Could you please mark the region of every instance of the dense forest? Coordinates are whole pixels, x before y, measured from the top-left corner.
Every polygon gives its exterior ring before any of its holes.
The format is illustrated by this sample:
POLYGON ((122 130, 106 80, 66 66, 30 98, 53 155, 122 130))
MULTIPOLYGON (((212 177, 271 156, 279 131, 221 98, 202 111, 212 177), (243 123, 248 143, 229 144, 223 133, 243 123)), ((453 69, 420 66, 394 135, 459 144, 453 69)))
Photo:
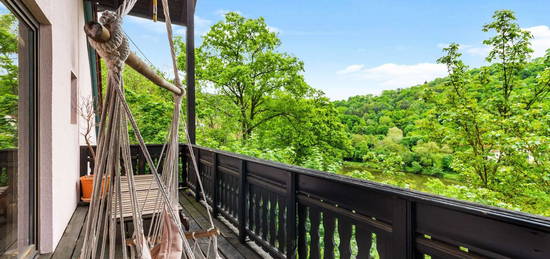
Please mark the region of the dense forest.
MULTIPOLYGON (((332 101, 304 80, 304 63, 297 57, 280 51, 281 41, 276 33, 270 30, 263 18, 249 19, 237 13, 228 13, 203 36, 202 44, 196 49, 197 75, 197 142, 201 145, 306 167, 438 194, 451 197, 550 217, 550 56, 550 51, 543 57, 531 58, 530 33, 521 29, 512 11, 503 10, 494 12, 493 20, 480 28, 487 33, 487 40, 482 42, 491 49, 487 57, 488 66, 470 69, 462 62, 459 45, 453 43, 446 47, 437 62, 447 67, 449 75, 417 86, 383 92, 379 95, 354 96, 342 101, 332 101), (423 184, 420 189, 414 182, 415 177, 422 177, 423 184)), ((172 95, 156 87, 128 67, 123 74, 127 98, 147 143, 164 143, 169 125, 172 108, 172 95)), ((13 101, 7 87, 8 73, 1 76, 0 102, 13 101)), ((185 70, 185 45, 182 39, 176 39, 180 72, 185 70)), ((9 148, 11 129, 1 129, 0 148, 9 148)), ((8 106, 2 105, 0 119, 11 119, 8 106)), ((5 71, 6 59, 1 59, 5 71)))

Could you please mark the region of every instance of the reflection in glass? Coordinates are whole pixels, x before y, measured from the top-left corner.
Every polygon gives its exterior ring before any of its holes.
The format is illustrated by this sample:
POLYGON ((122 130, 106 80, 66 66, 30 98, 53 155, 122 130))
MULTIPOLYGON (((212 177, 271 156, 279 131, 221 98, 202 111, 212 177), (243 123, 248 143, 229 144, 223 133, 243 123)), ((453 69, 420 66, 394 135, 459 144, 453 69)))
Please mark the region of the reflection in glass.
POLYGON ((20 127, 19 112, 19 84, 26 79, 19 78, 20 74, 19 67, 26 67, 21 66, 22 62, 27 62, 25 56, 18 54, 25 52, 25 46, 26 36, 21 36, 28 33, 28 30, 22 26, 20 27, 16 16, 9 12, 5 6, 0 3, 0 256, 5 253, 8 254, 13 254, 16 249, 18 221, 18 197, 17 182, 18 138, 20 127))

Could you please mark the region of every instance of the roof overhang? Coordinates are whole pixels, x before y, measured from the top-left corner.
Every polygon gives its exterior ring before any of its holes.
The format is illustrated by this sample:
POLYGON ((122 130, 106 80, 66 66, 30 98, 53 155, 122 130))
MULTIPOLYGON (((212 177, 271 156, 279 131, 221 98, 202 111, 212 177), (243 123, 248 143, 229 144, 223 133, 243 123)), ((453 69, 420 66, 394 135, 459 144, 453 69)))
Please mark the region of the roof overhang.
MULTIPOLYGON (((170 15, 172 23, 177 25, 186 26, 187 24, 187 12, 186 1, 193 1, 196 6, 196 0, 167 0, 170 8, 170 15)), ((138 0, 134 7, 130 13, 130 15, 152 20, 153 14, 153 7, 152 0, 138 0)), ((98 11, 109 10, 114 10, 118 8, 123 2, 123 0, 92 0, 90 1, 98 3, 98 11)), ((158 0, 158 21, 164 21, 164 13, 161 0, 158 0)))

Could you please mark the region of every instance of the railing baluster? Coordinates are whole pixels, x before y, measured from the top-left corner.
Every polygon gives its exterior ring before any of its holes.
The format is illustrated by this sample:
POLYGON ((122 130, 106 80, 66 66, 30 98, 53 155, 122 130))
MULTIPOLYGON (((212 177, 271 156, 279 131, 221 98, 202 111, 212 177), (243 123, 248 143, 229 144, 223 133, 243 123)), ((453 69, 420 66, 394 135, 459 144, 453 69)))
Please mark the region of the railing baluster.
POLYGON ((246 212, 246 176, 247 174, 246 161, 241 159, 240 164, 239 172, 240 174, 239 197, 238 219, 239 241, 244 244, 246 237, 246 216, 245 218, 246 212))
POLYGON ((276 199, 276 194, 272 192, 271 191, 269 196, 270 202, 270 208, 269 215, 270 221, 269 242, 271 246, 275 247, 276 241, 276 220, 277 222, 276 215, 277 202, 276 199))
POLYGON ((256 223, 255 219, 256 205, 256 186, 252 185, 248 185, 248 194, 249 194, 248 198, 249 202, 248 207, 248 226, 249 230, 253 232, 256 223))
POLYGON ((217 217, 219 213, 218 202, 219 204, 219 185, 218 164, 218 154, 214 152, 213 154, 212 173, 212 180, 211 184, 212 192, 212 203, 213 217, 217 217))
POLYGON ((286 191, 287 193, 287 224, 286 231, 287 229, 286 244, 287 258, 291 258, 295 256, 296 250, 295 252, 296 229, 296 179, 296 174, 292 172, 288 172, 287 187, 286 191))
POLYGON ((220 178, 221 178, 221 195, 220 199, 221 201, 220 208, 224 209, 226 212, 228 211, 227 206, 227 174, 223 174, 220 178))
MULTIPOLYGON (((179 156, 181 164, 181 182, 179 182, 179 187, 182 188, 186 186, 187 186, 187 176, 188 174, 186 166, 186 162, 185 147, 182 147, 181 143, 179 146, 179 156)), ((179 180, 179 175, 178 178, 179 180)))
POLYGON ((370 251, 372 244, 372 233, 365 228, 358 225, 356 225, 356 240, 358 248, 358 253, 356 258, 370 258, 370 251))
POLYGON ((196 177, 197 177, 195 185, 195 199, 196 201, 200 201, 201 198, 199 180, 202 179, 201 174, 202 176, 202 172, 200 170, 201 166, 200 159, 200 150, 196 148, 193 148, 193 151, 195 155, 197 169, 199 173, 196 177))
MULTIPOLYGON (((260 235, 261 221, 260 223, 261 205, 261 195, 262 191, 260 187, 259 186, 255 186, 254 199, 254 225, 253 232, 258 236, 260 235)), ((252 220, 252 217, 249 219, 252 220)))
POLYGON ((343 259, 350 259, 351 257, 352 250, 350 245, 352 233, 352 226, 350 222, 343 218, 339 218, 338 221, 339 244, 339 250, 340 258, 343 259))
POLYGON ((278 248, 283 254, 285 251, 285 245, 286 247, 285 238, 286 240, 285 231, 285 198, 278 195, 278 244, 278 248))
POLYGON ((300 259, 307 258, 308 258, 307 249, 307 238, 306 227, 307 211, 307 207, 298 203, 298 230, 297 228, 298 234, 298 255, 300 259))
MULTIPOLYGON (((310 236, 310 258, 320 258, 319 234, 320 213, 318 209, 314 207, 309 207, 310 221, 311 225, 310 236)), ((365 257, 357 257, 360 258, 367 258, 365 257)))
POLYGON ((83 176, 87 174, 88 170, 88 151, 87 147, 85 147, 81 146, 80 149, 80 173, 79 171, 80 176, 83 176))
POLYGON ((392 245, 392 241, 391 237, 388 237, 387 234, 377 234, 377 248, 379 255, 381 259, 392 258, 400 258, 392 256, 391 252, 397 253, 401 252, 396 250, 395 249, 392 245))
MULTIPOLYGON (((239 186, 240 184, 239 183, 240 179, 235 177, 232 177, 233 181, 232 179, 233 185, 232 183, 233 189, 230 196, 231 200, 230 200, 233 213, 233 215, 238 216, 239 200, 238 189, 240 188, 239 186)), ((245 198, 246 196, 246 191, 245 193, 245 198)), ((246 190, 246 185, 245 188, 246 190)))
POLYGON ((186 149, 185 163, 187 175, 187 184, 190 188, 193 187, 193 181, 192 183, 194 173, 192 171, 191 162, 192 164, 191 155, 189 150, 186 146, 185 151, 186 149))
POLYGON ((334 259, 334 239, 335 219, 331 212, 325 211, 323 213, 324 238, 323 240, 324 242, 324 257, 322 258, 330 259, 334 259))
POLYGON ((264 189, 264 190, 261 191, 261 202, 262 200, 261 209, 261 225, 262 223, 261 231, 262 235, 261 236, 263 240, 267 241, 268 233, 268 224, 267 220, 268 206, 268 191, 264 189))

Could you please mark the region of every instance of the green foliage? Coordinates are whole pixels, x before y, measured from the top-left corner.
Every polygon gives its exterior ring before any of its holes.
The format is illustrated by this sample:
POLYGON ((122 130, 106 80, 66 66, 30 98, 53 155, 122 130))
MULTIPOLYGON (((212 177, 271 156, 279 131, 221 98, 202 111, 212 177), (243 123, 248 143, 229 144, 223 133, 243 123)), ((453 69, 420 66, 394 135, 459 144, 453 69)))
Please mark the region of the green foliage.
MULTIPOLYGON (((276 33, 270 31, 263 18, 249 19, 230 12, 206 34, 202 45, 197 50, 197 139, 199 144, 275 161, 321 170, 342 173, 343 160, 359 162, 369 168, 345 173, 355 177, 500 207, 550 216, 550 127, 550 49, 545 58, 530 59, 530 33, 522 31, 511 11, 496 11, 493 21, 482 29, 494 35, 484 42, 491 50, 487 58, 490 63, 487 67, 470 69, 462 62, 458 44, 450 44, 438 62, 447 66, 450 75, 417 86, 384 92, 380 95, 355 96, 343 101, 330 102, 323 93, 306 84, 303 78, 303 63, 298 59, 279 50, 281 43, 276 33)), ((128 67, 123 74, 128 100, 146 141, 150 143, 163 143, 172 111, 172 95, 154 86, 128 67)), ((182 71, 185 67, 185 44, 177 39, 178 66, 182 71)))
MULTIPOLYGON (((306 84, 303 77, 303 62, 292 56, 278 50, 281 43, 276 33, 271 32, 263 18, 247 19, 236 13, 227 13, 223 21, 216 23, 204 37, 204 41, 196 52, 198 89, 197 100, 198 143, 204 145, 252 155, 259 157, 308 167, 321 170, 336 171, 343 157, 350 147, 349 135, 339 119, 340 114, 324 94, 306 84)), ((185 65, 185 45, 179 38, 177 41, 178 63, 181 70, 185 65)))
POLYGON ((10 14, 0 15, 0 149, 17 147, 18 92, 18 67, 16 63, 17 52, 18 48, 17 43, 17 21, 14 15, 10 14))
POLYGON ((225 14, 225 20, 214 24, 209 31, 203 38, 203 43, 197 51, 197 77, 203 84, 211 86, 217 93, 224 96, 223 108, 232 113, 239 124, 241 137, 244 141, 251 136, 254 130, 270 121, 281 117, 292 116, 287 106, 304 98, 311 97, 316 91, 307 85, 303 78, 303 63, 295 57, 282 53, 277 50, 281 43, 276 33, 270 31, 263 18, 253 19, 247 19, 234 12, 225 14))
MULTIPOLYGON (((128 66, 124 68, 123 73, 124 88, 126 95, 126 99, 139 128, 143 138, 148 143, 165 143, 171 122, 171 118, 173 110, 173 98, 172 94, 165 90, 160 88, 137 72, 128 66)), ((107 68, 102 61, 102 75, 104 88, 106 87, 107 81, 107 68)), ((130 139, 133 144, 138 143, 130 126, 129 131, 130 139)), ((107 90, 103 89, 103 94, 107 90)))
MULTIPOLYGON (((550 163, 550 129, 550 101, 548 97, 550 90, 550 49, 544 58, 530 59, 531 50, 529 40, 533 37, 517 24, 513 12, 504 10, 495 12, 492 22, 483 27, 483 31, 495 34, 483 43, 492 49, 486 58, 491 65, 476 69, 470 69, 462 62, 459 44, 451 44, 444 49, 445 55, 437 61, 447 66, 450 76, 410 88, 384 92, 379 96, 357 96, 335 103, 339 110, 346 115, 341 117, 349 130, 358 135, 352 138, 361 142, 365 138, 379 138, 363 157, 363 161, 371 167, 381 170, 391 178, 387 183, 403 186, 403 180, 394 177, 396 172, 403 172, 458 179, 466 186, 455 184, 444 184, 435 179, 423 190, 447 196, 508 208, 521 210, 544 215, 550 215, 550 163), (363 118, 363 122, 348 117, 363 118)), ((353 149, 347 159, 356 161, 355 154, 364 151, 364 146, 352 142, 353 149)))

